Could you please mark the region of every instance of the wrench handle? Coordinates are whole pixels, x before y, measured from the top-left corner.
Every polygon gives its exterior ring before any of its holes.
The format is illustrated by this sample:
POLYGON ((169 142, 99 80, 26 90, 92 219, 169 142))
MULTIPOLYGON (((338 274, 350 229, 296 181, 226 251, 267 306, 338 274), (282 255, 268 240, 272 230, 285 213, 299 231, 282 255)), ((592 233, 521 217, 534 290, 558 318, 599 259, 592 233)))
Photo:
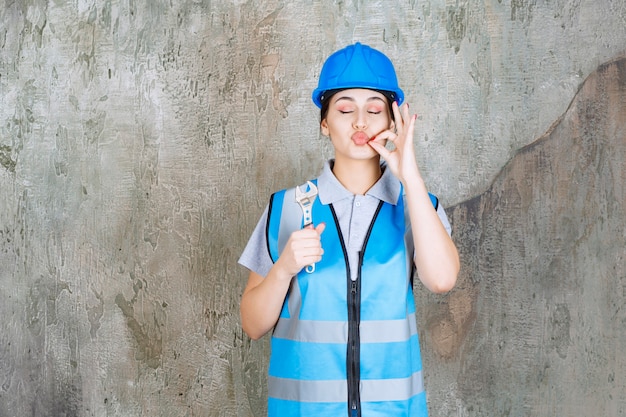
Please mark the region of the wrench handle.
MULTIPOLYGON (((306 272, 310 274, 314 272, 315 270, 315 263, 308 265, 304 268, 306 272)), ((303 228, 308 228, 306 227, 312 226, 312 223, 308 223, 303 226, 303 228)))

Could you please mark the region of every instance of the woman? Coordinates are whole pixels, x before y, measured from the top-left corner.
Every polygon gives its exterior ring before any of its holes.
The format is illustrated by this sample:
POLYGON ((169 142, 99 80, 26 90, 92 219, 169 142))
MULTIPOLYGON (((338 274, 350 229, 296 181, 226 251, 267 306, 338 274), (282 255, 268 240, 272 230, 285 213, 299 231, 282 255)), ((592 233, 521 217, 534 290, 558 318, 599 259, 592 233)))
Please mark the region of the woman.
POLYGON ((306 187, 296 187, 299 194, 318 191, 311 206, 312 224, 302 228, 305 215, 295 201, 296 188, 274 194, 239 261, 251 272, 241 300, 242 328, 253 340, 272 330, 268 412, 269 416, 427 416, 412 288, 414 266, 422 283, 433 292, 442 293, 454 288, 459 268, 457 249, 450 237, 449 223, 436 198, 428 193, 416 162, 413 139, 416 116, 410 114, 408 104, 401 105, 404 97, 391 62, 383 53, 358 42, 334 53, 324 63, 312 101, 321 109, 321 132, 333 142, 335 158, 327 162, 320 176, 306 187))

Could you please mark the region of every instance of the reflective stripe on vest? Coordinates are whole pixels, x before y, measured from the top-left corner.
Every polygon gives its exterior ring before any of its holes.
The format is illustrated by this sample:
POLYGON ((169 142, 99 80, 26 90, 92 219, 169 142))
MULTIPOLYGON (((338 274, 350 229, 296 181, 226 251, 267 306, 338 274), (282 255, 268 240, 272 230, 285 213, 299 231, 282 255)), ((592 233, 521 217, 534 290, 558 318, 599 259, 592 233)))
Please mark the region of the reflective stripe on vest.
MULTIPOLYGON (((280 399, 290 401, 313 402, 340 402, 345 403, 347 396, 347 385, 345 380, 332 380, 328 381, 310 380, 300 381, 296 384, 290 379, 270 377, 268 381, 269 391, 274 392, 280 392, 280 399)), ((403 401, 423 391, 423 380, 421 372, 415 372, 409 378, 366 380, 361 380, 361 397, 373 402, 388 401, 403 401), (407 388, 412 388, 411 392, 407 388)))
MULTIPOLYGON (((350 277, 339 228, 330 206, 321 204, 317 198, 312 209, 314 224, 326 222, 326 229, 322 236, 323 257, 313 274, 302 272, 293 280, 272 336, 269 376, 269 415, 298 415, 306 410, 313 415, 335 415, 333 410, 341 409, 343 413, 348 413, 347 350, 348 332, 347 287, 350 277)), ((361 294, 358 357, 359 371, 359 393, 361 410, 378 410, 393 412, 394 416, 427 416, 412 288, 411 283, 412 253, 408 253, 405 240, 406 232, 404 202, 402 196, 396 205, 383 203, 373 224, 369 238, 365 243, 359 280, 361 294)), ((273 194, 270 205, 266 236, 271 258, 276 261, 290 234, 302 227, 302 213, 294 198, 294 188, 273 194)), ((433 206, 438 203, 432 195, 433 206)))

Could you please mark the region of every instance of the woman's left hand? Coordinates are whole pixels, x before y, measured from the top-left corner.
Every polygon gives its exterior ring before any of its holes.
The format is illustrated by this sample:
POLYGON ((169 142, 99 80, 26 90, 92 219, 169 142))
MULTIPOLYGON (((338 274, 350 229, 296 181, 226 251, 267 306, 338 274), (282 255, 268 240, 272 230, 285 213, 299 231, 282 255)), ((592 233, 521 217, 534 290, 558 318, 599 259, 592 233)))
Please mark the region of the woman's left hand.
POLYGON ((410 115, 407 103, 400 108, 393 102, 396 132, 390 129, 382 132, 373 140, 369 142, 370 146, 378 152, 386 161, 388 167, 397 178, 405 185, 405 203, 408 208, 415 251, 414 258, 417 275, 427 288, 436 293, 446 292, 453 288, 456 282, 460 266, 458 253, 454 243, 443 226, 431 202, 416 161, 413 139, 416 115, 410 115), (384 146, 388 140, 396 147, 390 151, 384 146))
POLYGON ((399 108, 396 101, 392 105, 395 121, 395 133, 391 130, 386 130, 377 135, 374 140, 370 141, 369 145, 381 155, 394 175, 402 182, 406 185, 406 181, 420 176, 419 170, 417 165, 414 146, 414 128, 417 115, 409 113, 409 106, 407 102, 399 108), (394 145, 394 149, 390 150, 384 146, 388 140, 394 145))

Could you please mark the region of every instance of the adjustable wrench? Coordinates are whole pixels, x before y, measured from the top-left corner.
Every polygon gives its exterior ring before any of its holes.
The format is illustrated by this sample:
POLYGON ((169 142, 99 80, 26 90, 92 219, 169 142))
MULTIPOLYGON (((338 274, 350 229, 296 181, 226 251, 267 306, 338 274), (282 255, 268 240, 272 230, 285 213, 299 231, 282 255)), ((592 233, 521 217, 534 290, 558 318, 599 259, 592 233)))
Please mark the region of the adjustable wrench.
MULTIPOLYGON (((312 224, 312 207, 318 193, 318 190, 315 184, 308 180, 304 191, 298 186, 295 187, 295 197, 296 201, 301 207, 303 215, 303 228, 304 228, 312 224)), ((310 264, 305 267, 305 271, 312 274, 315 270, 315 264, 310 264)))

